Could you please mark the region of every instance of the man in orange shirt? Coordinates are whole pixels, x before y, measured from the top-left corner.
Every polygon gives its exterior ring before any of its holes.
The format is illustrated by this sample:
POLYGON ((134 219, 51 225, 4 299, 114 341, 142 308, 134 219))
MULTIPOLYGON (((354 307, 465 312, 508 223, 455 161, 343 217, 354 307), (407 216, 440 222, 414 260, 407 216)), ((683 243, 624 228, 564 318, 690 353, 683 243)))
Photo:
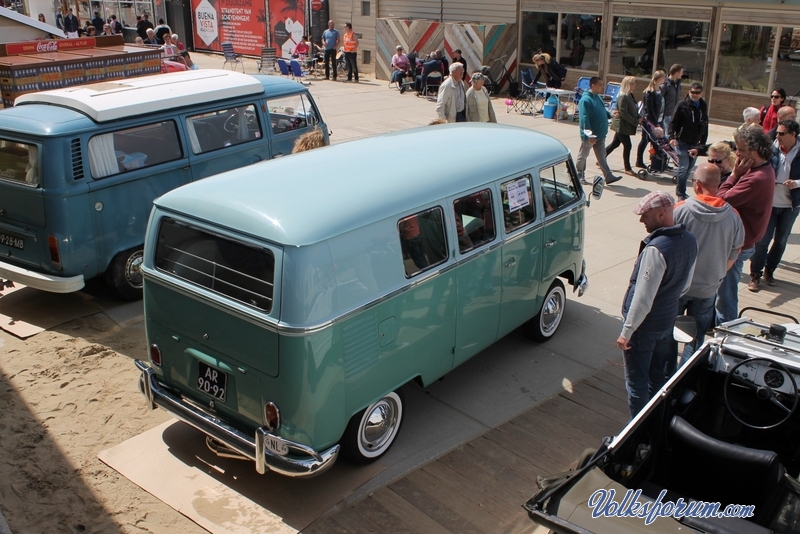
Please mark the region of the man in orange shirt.
POLYGON ((343 36, 344 54, 347 67, 347 81, 352 81, 354 76, 355 83, 359 83, 357 61, 358 37, 353 33, 352 23, 345 23, 345 32, 343 36))

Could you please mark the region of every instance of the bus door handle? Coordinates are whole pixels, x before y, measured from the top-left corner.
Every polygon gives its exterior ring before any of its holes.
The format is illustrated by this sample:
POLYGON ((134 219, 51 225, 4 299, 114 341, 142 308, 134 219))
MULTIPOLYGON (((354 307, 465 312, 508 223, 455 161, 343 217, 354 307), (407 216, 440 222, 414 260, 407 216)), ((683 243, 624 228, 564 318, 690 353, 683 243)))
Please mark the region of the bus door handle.
POLYGON ((545 242, 544 246, 547 248, 550 248, 554 246, 557 242, 554 238, 551 238, 551 239, 546 242, 545 242))
POLYGON ((511 258, 511 259, 505 262, 504 265, 507 268, 513 267, 516 263, 516 262, 515 258, 511 258))

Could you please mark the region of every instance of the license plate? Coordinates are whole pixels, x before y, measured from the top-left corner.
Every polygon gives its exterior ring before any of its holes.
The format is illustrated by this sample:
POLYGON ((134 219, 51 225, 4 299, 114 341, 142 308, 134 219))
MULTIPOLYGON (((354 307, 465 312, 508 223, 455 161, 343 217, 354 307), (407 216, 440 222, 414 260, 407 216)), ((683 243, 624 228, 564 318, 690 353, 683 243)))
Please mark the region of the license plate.
POLYGON ((198 367, 198 374, 197 385, 198 389, 220 400, 224 401, 226 392, 227 374, 200 361, 198 367))
POLYGON ((289 449, 287 443, 282 439, 278 437, 269 435, 265 437, 265 445, 268 450, 277 455, 284 456, 288 455, 289 449))
POLYGON ((4 245, 21 250, 25 249, 24 248, 24 238, 17 236, 4 233, 0 232, 0 245, 4 245))

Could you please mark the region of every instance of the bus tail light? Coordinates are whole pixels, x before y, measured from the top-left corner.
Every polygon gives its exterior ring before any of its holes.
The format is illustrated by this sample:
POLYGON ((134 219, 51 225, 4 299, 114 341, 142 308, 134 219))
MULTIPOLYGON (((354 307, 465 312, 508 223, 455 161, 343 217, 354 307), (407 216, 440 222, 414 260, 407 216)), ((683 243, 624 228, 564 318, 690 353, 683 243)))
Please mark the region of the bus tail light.
POLYGON ((155 344, 150 345, 150 358, 152 363, 157 367, 161 367, 162 363, 162 358, 161 353, 159 347, 155 344))
POLYGON ((269 431, 273 431, 277 430, 280 426, 280 413, 276 405, 272 402, 267 402, 264 407, 264 419, 265 425, 269 431))
POLYGON ((61 263, 59 247, 57 238, 53 235, 48 235, 48 247, 51 261, 56 269, 61 269, 62 266, 61 263))

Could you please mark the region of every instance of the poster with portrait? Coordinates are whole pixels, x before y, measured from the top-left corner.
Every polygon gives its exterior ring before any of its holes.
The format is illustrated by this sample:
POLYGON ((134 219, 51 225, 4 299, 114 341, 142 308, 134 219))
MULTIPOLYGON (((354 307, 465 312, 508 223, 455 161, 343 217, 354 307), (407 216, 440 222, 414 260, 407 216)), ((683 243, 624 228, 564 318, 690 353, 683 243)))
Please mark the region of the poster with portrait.
POLYGON ((258 56, 262 47, 266 46, 267 24, 267 12, 263 1, 259 2, 252 0, 192 0, 192 8, 195 48, 201 49, 221 51, 221 42, 232 42, 235 52, 242 54, 258 56))

